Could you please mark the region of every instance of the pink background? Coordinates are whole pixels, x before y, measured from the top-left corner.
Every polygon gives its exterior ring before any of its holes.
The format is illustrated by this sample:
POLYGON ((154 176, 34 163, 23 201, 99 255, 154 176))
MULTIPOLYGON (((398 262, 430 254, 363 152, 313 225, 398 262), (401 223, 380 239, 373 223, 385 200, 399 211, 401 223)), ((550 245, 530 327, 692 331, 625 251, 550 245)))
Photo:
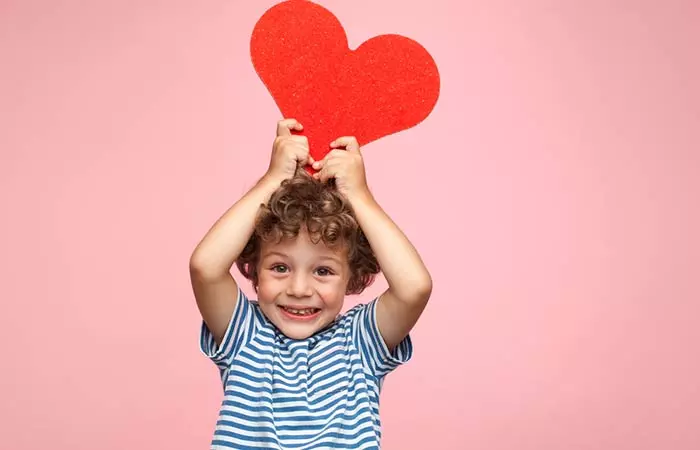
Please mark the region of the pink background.
MULTIPOLYGON (((420 41, 434 55, 442 74, 442 93, 434 113, 418 127, 377 141, 363 149, 373 193, 419 248, 435 279, 434 298, 414 333, 415 358, 386 382, 382 407, 386 449, 559 450, 700 449, 700 215, 700 137, 699 2, 483 1, 328 0, 319 2, 334 12, 346 27, 352 48, 375 34, 399 33, 420 41)), ((273 1, 4 1, 0 2, 0 173, 2 276, 0 403, 0 447, 8 449, 207 449, 222 395, 215 368, 197 349, 200 318, 189 287, 187 264, 190 252, 206 230, 265 170, 278 111, 250 64, 248 49, 251 28, 273 1)), ((369 299, 386 285, 383 280, 345 306, 369 299)))

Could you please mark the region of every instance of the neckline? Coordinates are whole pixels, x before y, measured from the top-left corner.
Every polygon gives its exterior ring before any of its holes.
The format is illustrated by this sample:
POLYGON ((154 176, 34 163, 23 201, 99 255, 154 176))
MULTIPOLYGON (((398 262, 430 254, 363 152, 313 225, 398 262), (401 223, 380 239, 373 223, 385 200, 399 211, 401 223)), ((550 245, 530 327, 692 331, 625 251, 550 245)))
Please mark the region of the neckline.
POLYGON ((338 323, 339 316, 337 317, 325 327, 319 330, 312 335, 303 339, 295 339, 286 335, 271 322, 268 319, 268 323, 274 333, 275 341, 298 346, 304 343, 308 344, 308 348, 312 348, 325 337, 325 335, 329 334, 338 323))

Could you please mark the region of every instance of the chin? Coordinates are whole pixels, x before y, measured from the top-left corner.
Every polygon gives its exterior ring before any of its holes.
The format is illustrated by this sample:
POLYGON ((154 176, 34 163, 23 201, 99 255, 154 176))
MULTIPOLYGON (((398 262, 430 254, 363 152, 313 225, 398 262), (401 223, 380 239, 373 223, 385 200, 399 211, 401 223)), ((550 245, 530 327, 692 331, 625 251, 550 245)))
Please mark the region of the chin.
POLYGON ((289 323, 283 319, 274 325, 286 336, 293 339, 300 340, 305 339, 313 335, 327 326, 330 321, 322 321, 306 324, 299 324, 289 323))
POLYGON ((313 335, 327 326, 332 322, 335 316, 331 317, 324 311, 318 317, 313 320, 305 321, 290 319, 281 314, 276 314, 273 321, 274 325, 286 336, 292 339, 299 340, 305 339, 313 335))

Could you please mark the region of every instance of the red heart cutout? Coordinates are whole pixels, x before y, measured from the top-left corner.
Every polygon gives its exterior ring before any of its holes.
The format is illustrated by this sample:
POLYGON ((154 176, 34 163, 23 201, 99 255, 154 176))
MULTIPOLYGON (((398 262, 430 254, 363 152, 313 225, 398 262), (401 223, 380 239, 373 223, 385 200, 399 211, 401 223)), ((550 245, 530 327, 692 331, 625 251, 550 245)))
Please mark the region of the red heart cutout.
POLYGON ((284 117, 297 119, 305 127, 303 133, 309 140, 311 156, 318 161, 330 151, 330 143, 340 136, 355 136, 362 146, 380 138, 415 126, 430 114, 438 99, 440 87, 439 73, 432 57, 420 44, 408 38, 394 34, 380 35, 366 41, 354 51, 349 49, 346 33, 337 18, 326 9, 308 0, 288 0, 268 9, 256 24, 251 37, 251 58, 256 71, 270 93, 284 117))

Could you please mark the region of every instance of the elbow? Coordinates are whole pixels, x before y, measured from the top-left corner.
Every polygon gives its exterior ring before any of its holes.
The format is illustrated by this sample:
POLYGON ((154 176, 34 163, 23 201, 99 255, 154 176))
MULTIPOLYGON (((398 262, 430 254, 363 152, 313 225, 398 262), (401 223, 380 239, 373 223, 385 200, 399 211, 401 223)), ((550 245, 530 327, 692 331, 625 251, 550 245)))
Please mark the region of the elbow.
POLYGON ((205 269, 206 265, 203 257, 197 252, 193 252, 189 260, 189 271, 192 273, 200 273, 205 269))
POLYGON ((416 296, 420 299, 418 300, 422 302, 427 302, 431 295, 433 287, 433 283, 432 279, 426 271, 425 277, 417 282, 416 292, 416 296))
POLYGON ((199 279, 215 279, 228 272, 228 269, 223 269, 214 264, 209 260, 198 252, 194 252, 189 259, 189 272, 191 277, 199 279))
POLYGON ((432 293, 433 283, 430 275, 426 273, 426 274, 420 277, 417 277, 409 283, 405 283, 401 292, 395 292, 396 297, 408 305, 425 305, 428 301, 432 293))

